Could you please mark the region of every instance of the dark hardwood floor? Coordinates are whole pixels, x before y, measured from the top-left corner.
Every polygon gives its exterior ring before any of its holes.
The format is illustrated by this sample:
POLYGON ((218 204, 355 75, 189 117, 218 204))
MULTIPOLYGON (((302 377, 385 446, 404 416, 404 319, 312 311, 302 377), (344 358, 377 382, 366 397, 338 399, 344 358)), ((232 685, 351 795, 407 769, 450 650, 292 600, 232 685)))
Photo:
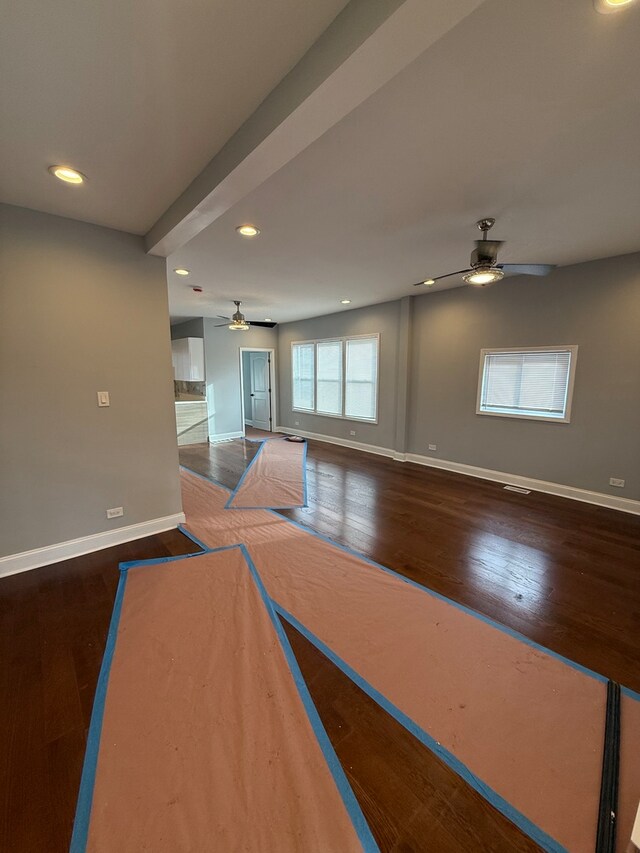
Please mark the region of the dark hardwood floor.
MULTIPOLYGON (((501 484, 311 441, 308 450, 308 508, 280 512, 457 601, 483 613, 570 658, 636 690, 640 690, 640 517, 541 493, 522 495, 504 490, 501 484)), ((233 487, 258 448, 251 442, 231 442, 212 446, 198 445, 181 448, 180 459, 184 466, 233 487)))
MULTIPOLYGON (((520 495, 503 491, 501 485, 310 441, 308 459, 309 508, 282 512, 301 522, 607 676, 640 691, 640 518, 541 494, 520 495)), ((57 853, 68 849, 87 729, 121 561, 184 553, 193 550, 193 543, 175 531, 0 580, 0 850, 15 853, 57 853)), ((382 850, 389 851, 531 851, 535 846, 366 696, 289 625, 287 631, 319 711, 382 850)), ((259 447, 255 443, 235 441, 214 446, 202 445, 180 448, 181 463, 232 488, 259 447)))

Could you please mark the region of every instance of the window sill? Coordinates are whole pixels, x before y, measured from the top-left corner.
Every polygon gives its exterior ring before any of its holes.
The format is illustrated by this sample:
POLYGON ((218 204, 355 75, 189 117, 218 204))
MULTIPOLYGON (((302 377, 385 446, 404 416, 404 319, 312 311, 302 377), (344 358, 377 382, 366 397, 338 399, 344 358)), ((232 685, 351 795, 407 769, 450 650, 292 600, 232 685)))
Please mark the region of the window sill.
POLYGON ((530 421, 540 421, 549 423, 564 424, 570 423, 570 416, 559 417, 544 415, 535 415, 513 412, 497 412, 482 410, 476 410, 476 415, 505 418, 518 419, 530 421))
POLYGON ((312 410, 292 408, 292 412, 309 415, 345 421, 350 421, 356 423, 363 423, 377 425, 378 423, 378 419, 357 418, 356 417, 333 414, 319 412, 312 410))

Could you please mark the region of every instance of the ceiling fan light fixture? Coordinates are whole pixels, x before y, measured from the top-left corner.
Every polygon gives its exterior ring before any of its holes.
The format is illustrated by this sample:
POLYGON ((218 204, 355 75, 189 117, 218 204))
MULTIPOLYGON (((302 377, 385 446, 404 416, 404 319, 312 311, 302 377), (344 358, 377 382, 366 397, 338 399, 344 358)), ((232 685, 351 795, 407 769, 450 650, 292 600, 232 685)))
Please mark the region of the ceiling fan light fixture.
POLYGON ((228 325, 229 330, 240 331, 246 331, 250 328, 248 324, 243 322, 237 323, 232 323, 228 325))
POLYGON ((469 285, 477 287, 485 287, 495 283, 503 278, 504 274, 502 270, 488 266, 478 266, 472 271, 462 276, 463 280, 469 285))

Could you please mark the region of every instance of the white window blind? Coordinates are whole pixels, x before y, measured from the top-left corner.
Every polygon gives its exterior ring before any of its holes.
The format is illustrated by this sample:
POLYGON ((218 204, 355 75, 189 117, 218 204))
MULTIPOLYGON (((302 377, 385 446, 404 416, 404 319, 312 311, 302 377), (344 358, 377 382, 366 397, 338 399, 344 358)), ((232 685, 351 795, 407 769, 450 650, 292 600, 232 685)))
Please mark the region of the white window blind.
POLYGON ((304 343, 300 344, 293 344, 292 348, 293 382, 293 408, 313 411, 315 403, 314 393, 315 389, 315 368, 314 364, 315 352, 315 345, 311 343, 304 343))
POLYGON ((316 410, 321 413, 338 415, 342 415, 342 382, 343 368, 342 341, 323 341, 317 343, 316 410))
POLYGON ((377 399, 378 338, 347 339, 346 346, 346 373, 345 416, 354 418, 374 420, 376 417, 377 399))
POLYGON ((379 335, 359 336, 359 337, 297 342, 292 344, 292 367, 293 409, 354 420, 377 421, 378 383, 378 361, 379 335))
POLYGON ((478 412, 483 413, 567 421, 569 416, 570 396, 576 351, 575 346, 570 348, 496 351, 484 350, 482 365, 478 412))

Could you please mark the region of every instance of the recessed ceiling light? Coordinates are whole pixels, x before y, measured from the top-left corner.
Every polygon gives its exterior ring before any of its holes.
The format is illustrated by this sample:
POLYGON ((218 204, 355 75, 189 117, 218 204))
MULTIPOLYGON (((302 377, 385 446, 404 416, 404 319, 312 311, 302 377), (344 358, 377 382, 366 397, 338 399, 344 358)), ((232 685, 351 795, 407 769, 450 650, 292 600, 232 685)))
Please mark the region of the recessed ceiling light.
POLYGON ((86 178, 83 174, 67 166, 59 165, 53 165, 48 168, 48 172, 63 182, 74 184, 82 184, 86 178))
POLYGON ((264 318, 264 322, 273 322, 271 318, 264 318))
POLYGON ((342 299, 341 302, 341 304, 350 304, 351 302, 351 300, 349 299, 342 299))
POLYGON ((423 284, 427 286, 431 286, 435 284, 435 280, 433 279, 428 279, 424 281, 423 284))
POLYGON ((249 224, 245 224, 236 227, 236 231, 242 236, 247 237, 254 237, 260 234, 260 230, 256 226, 249 224))
POLYGON ((606 14, 618 11, 625 7, 632 5, 636 0, 594 0, 595 7, 598 12, 606 14))
POLYGON ((184 268, 177 268, 173 270, 177 275, 184 276, 188 276, 190 273, 190 271, 184 268))

